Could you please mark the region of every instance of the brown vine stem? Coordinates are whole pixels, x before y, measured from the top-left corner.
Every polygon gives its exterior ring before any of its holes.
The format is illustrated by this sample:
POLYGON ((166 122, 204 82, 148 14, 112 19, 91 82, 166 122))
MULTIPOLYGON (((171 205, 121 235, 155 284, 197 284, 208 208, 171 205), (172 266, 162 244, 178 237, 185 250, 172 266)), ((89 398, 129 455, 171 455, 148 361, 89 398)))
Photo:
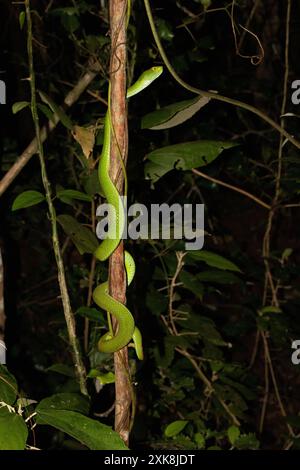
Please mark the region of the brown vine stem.
POLYGON ((169 72, 178 84, 187 90, 195 94, 205 96, 212 99, 224 102, 233 106, 244 109, 258 116, 276 130, 295 146, 300 149, 300 142, 287 132, 284 128, 263 112, 257 108, 241 101, 224 96, 214 92, 202 90, 192 86, 185 82, 176 72, 170 62, 165 52, 155 26, 155 24, 151 9, 149 0, 144 0, 145 7, 152 33, 156 44, 163 61, 169 72))
MULTIPOLYGON (((110 0, 109 6, 110 22, 111 44, 110 72, 111 90, 111 119, 113 131, 111 135, 110 174, 118 190, 122 194, 124 179, 120 158, 126 163, 128 142, 127 129, 126 88, 126 22, 127 0, 110 0)), ((131 404, 134 416, 134 396, 131 382, 127 347, 114 354, 115 378, 115 429, 127 446, 132 422, 131 415, 131 404)), ((123 304, 126 300, 126 277, 124 266, 123 244, 122 242, 109 259, 109 279, 110 295, 123 304)), ((118 326, 114 319, 114 330, 118 326)))
POLYGON ((49 212, 52 231, 52 237, 53 249, 57 266, 58 274, 58 281, 60 289, 64 313, 75 370, 79 384, 81 393, 88 395, 86 384, 86 371, 81 356, 79 346, 76 335, 75 321, 70 302, 67 286, 63 261, 61 253, 57 227, 56 212, 52 200, 51 186, 48 178, 43 147, 40 130, 39 118, 37 109, 36 94, 35 75, 33 58, 32 35, 32 24, 30 6, 30 0, 25 0, 25 4, 27 24, 27 45, 30 77, 31 101, 31 108, 32 116, 35 127, 37 150, 39 156, 42 180, 44 187, 49 212))

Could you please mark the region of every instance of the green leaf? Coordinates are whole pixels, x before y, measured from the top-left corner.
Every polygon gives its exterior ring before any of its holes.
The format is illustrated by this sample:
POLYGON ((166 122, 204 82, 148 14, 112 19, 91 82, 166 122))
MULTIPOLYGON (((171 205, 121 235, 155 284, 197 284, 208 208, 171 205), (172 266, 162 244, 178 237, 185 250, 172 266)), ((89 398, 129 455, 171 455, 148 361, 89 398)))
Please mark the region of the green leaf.
POLYGON ((46 410, 42 409, 37 411, 37 420, 38 424, 47 424, 54 427, 59 430, 66 433, 79 441, 90 449, 93 450, 127 450, 127 448, 117 433, 113 431, 110 427, 95 420, 82 415, 76 412, 65 410, 46 410))
POLYGON ((53 410, 69 410, 77 412, 88 415, 90 406, 88 398, 83 396, 78 393, 58 393, 46 398, 45 398, 40 402, 36 408, 36 412, 42 411, 53 410))
POLYGON ((14 201, 12 207, 12 211, 14 211, 36 205, 44 201, 45 200, 45 196, 41 193, 37 191, 31 190, 27 190, 29 191, 25 191, 17 196, 14 201))
POLYGON ((159 109, 153 112, 146 115, 142 118, 142 123, 141 128, 143 129, 147 128, 151 130, 161 130, 170 128, 174 127, 183 123, 190 118, 204 106, 210 101, 210 98, 202 97, 198 97, 191 100, 186 100, 174 103, 165 107, 159 109))
POLYGON ((48 372, 55 372, 64 375, 68 377, 74 378, 75 376, 73 368, 65 364, 62 364, 58 363, 52 365, 45 370, 48 372))
POLYGON ((0 450, 24 450, 25 448, 28 435, 28 430, 26 425, 22 417, 14 412, 10 412, 5 406, 0 409, 0 450))
POLYGON ((174 421, 167 426, 164 432, 164 435, 167 437, 173 437, 177 435, 184 429, 188 422, 188 420, 177 420, 175 421, 174 421))
POLYGON ((258 450, 260 444, 256 437, 254 433, 248 433, 250 434, 245 434, 240 436, 235 442, 235 447, 238 449, 243 450, 250 449, 254 450, 258 450))
POLYGON ((180 282, 182 282, 185 288, 189 290, 202 300, 203 298, 204 289, 203 284, 199 282, 199 281, 195 276, 190 273, 186 271, 181 271, 179 278, 180 282))
POLYGON ((65 214, 57 216, 57 220, 62 227, 65 232, 71 239, 81 255, 85 253, 94 253, 99 244, 95 235, 90 229, 78 223, 76 219, 71 216, 65 214))
POLYGON ((100 323, 104 325, 105 321, 103 315, 104 312, 102 310, 90 307, 82 306, 75 313, 79 315, 87 318, 92 321, 94 321, 100 323))
POLYGON ((83 178, 83 185, 86 192, 88 194, 93 197, 96 193, 97 194, 103 195, 103 192, 101 188, 98 175, 98 172, 95 168, 89 175, 83 178))
POLYGON ((201 141, 186 142, 174 145, 163 147, 150 152, 147 156, 148 161, 145 166, 145 175, 146 179, 150 179, 153 183, 157 182, 163 175, 174 169, 186 171, 209 164, 222 153, 222 151, 237 145, 237 143, 217 141, 209 141, 203 140, 201 141))
POLYGON ((0 365, 0 401, 1 401, 9 405, 13 405, 17 397, 17 391, 18 389, 16 380, 14 376, 10 373, 5 365, 0 365))
POLYGON ((67 129, 72 130, 73 128, 73 124, 71 120, 66 114, 61 107, 56 104, 47 94, 41 91, 38 91, 39 94, 43 102, 47 104, 51 109, 59 118, 61 122, 67 129))
POLYGON ((54 115, 53 111, 46 105, 39 103, 37 105, 38 109, 39 108, 49 121, 55 122, 54 115))
POLYGON ((161 39, 167 41, 172 41, 173 37, 174 39, 174 34, 171 28, 170 23, 165 20, 161 18, 157 18, 156 21, 156 25, 158 33, 161 39))
POLYGON ((62 189, 64 190, 57 191, 57 197, 60 199, 64 197, 79 200, 91 202, 92 201, 92 197, 89 195, 80 191, 75 190, 71 189, 62 189))
POLYGON ((26 16, 25 11, 21 11, 19 15, 19 21, 20 29, 22 30, 23 28, 26 16))
POLYGON ((204 437, 202 433, 197 432, 194 436, 195 443, 196 442, 198 450, 199 449, 204 449, 205 447, 206 442, 204 437))
POLYGON ((92 378, 97 378, 100 383, 100 384, 104 385, 108 384, 116 382, 115 381, 115 375, 113 372, 101 373, 99 370, 95 369, 91 369, 87 377, 92 378))
POLYGON ((223 270, 225 270, 237 272, 241 272, 241 271, 234 263, 230 261, 225 258, 224 257, 212 252, 204 250, 200 250, 198 251, 193 251, 189 252, 187 256, 192 259, 193 259, 205 262, 209 266, 223 270))
POLYGON ((236 440, 237 440, 240 435, 240 431, 238 427, 233 425, 228 428, 227 433, 229 441, 232 445, 234 445, 236 440))
POLYGON ((15 102, 12 106, 12 110, 13 114, 16 114, 23 109, 29 106, 30 104, 29 102, 25 101, 21 101, 19 102, 15 102))

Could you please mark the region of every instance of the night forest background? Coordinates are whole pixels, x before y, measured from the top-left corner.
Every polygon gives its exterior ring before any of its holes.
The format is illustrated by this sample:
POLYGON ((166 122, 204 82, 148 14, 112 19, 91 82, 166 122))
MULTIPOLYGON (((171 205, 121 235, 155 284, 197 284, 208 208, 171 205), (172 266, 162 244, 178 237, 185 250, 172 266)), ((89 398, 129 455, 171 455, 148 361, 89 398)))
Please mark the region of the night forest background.
MULTIPOLYGON (((125 296, 143 336, 145 361, 137 361, 133 348, 129 348, 129 365, 136 412, 127 444, 131 449, 245 450, 299 449, 300 439, 299 393, 300 389, 299 365, 292 363, 292 342, 300 338, 300 280, 299 209, 300 178, 298 106, 292 102, 293 82, 299 78, 300 11, 298 2, 271 0, 177 0, 151 1, 156 28, 170 62, 180 77, 193 86, 250 104, 253 109, 212 98, 189 118, 186 114, 198 96, 180 86, 166 68, 153 37, 142 0, 134 0, 127 32, 127 78, 130 85, 148 67, 164 65, 164 73, 148 88, 128 102, 129 153, 127 167, 129 203, 205 204, 205 242, 202 250, 185 252, 183 240, 128 240, 124 243, 136 260, 136 275, 125 296), (178 126, 169 128, 168 121, 180 111, 184 117, 178 126), (162 124, 162 130, 150 129, 162 124)), ((121 433, 109 431, 114 425, 115 378, 113 355, 98 352, 97 342, 106 329, 106 317, 91 300, 91 289, 108 278, 108 263, 94 262, 93 253, 99 242, 95 236, 95 210, 101 199, 96 167, 103 140, 103 123, 107 105, 110 52, 109 2, 88 0, 31 0, 32 38, 38 107, 41 127, 58 114, 59 124, 47 137, 43 147, 56 215, 68 290, 76 323, 77 338, 86 372, 85 392, 76 379, 58 282, 48 210, 45 200, 38 155, 34 155, 4 189, 2 181, 36 135, 30 108, 31 97, 27 48, 28 31, 24 4, 0 0, 0 79, 6 83, 7 103, 0 106, 0 243, 3 262, 5 312, 1 312, 1 333, 7 347, 7 365, 0 368, 0 449, 124 449, 121 433), (90 69, 96 76, 69 107, 62 105, 66 96, 90 69)))

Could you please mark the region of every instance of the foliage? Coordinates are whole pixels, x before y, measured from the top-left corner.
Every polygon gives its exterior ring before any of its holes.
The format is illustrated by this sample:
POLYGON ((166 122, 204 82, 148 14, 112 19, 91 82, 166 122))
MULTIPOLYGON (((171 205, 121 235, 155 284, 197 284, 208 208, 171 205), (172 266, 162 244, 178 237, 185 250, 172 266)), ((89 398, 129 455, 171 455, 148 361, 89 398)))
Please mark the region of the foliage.
MULTIPOLYGON (((131 347, 129 353, 137 401, 136 419, 132 432, 131 447, 186 449, 225 450, 297 448, 299 369, 291 363, 291 339, 299 337, 299 262, 297 209, 286 204, 298 204, 300 171, 298 149, 287 142, 283 147, 282 167, 278 170, 278 135, 252 114, 242 109, 212 100, 205 103, 178 86, 166 71, 156 83, 129 104, 129 155, 127 169, 129 184, 129 203, 205 203, 205 246, 203 250, 186 252, 183 241, 146 239, 126 242, 138 263, 134 285, 128 289, 128 302, 134 309, 137 324, 142 331, 146 356, 144 363, 138 362, 131 347), (269 211, 240 193, 239 187, 270 205, 269 211), (215 180, 227 181, 235 191, 217 184, 215 180), (205 180, 194 170, 200 168, 209 177, 205 180)), ((101 189, 97 177, 97 164, 102 145, 109 58, 108 20, 106 9, 99 10, 99 2, 80 0, 71 3, 64 1, 38 2, 35 20, 37 44, 48 45, 47 51, 36 45, 39 91, 39 110, 44 121, 59 113, 61 124, 47 142, 45 149, 63 248, 64 260, 73 309, 76 313, 77 331, 88 370, 89 400, 80 394, 72 366, 62 308, 58 294, 49 223, 37 161, 31 161, 5 195, 1 209, 4 239, 11 239, 8 257, 17 252, 19 268, 7 276, 8 289, 15 288, 15 295, 7 297, 8 320, 7 327, 9 370, 2 366, 0 370, 0 449, 23 449, 35 445, 47 448, 125 449, 124 444, 111 428, 113 424, 114 377, 113 358, 98 351, 97 343, 106 326, 105 317, 90 301, 90 286, 107 279, 107 266, 101 263, 93 265, 92 254, 97 246, 95 209, 101 198, 101 189), (91 56, 101 61, 101 73, 74 107, 66 113, 60 106, 71 84, 75 84, 91 56), (9 439, 6 432, 8 425, 11 430, 9 439)), ((268 5, 260 5, 250 24, 251 31, 261 31, 265 59, 257 68, 250 64, 259 47, 254 37, 237 30, 243 53, 237 54, 234 45, 228 2, 213 0, 183 0, 177 1, 152 2, 159 33, 171 61, 179 75, 203 89, 215 90, 267 110, 277 121, 282 113, 278 97, 282 95, 282 81, 273 78, 282 75, 284 19, 287 11, 278 12, 274 0, 272 32, 264 25, 268 5)), ((142 2, 135 1, 128 31, 128 77, 130 84, 144 69, 162 62, 148 28, 142 2)), ((18 156, 18 131, 14 129, 4 137, 1 171, 6 172, 18 156)), ((10 119, 30 119, 28 107, 30 97, 27 89, 24 97, 16 96, 11 105, 10 119)), ((237 23, 246 25, 254 2, 236 2, 237 23)), ((297 120, 291 116, 282 120, 291 134, 297 135, 297 120)), ((27 57, 20 57, 18 78, 26 76, 27 57)), ((297 59, 291 53, 290 74, 299 73, 297 59)), ((24 18, 19 4, 20 24, 25 37, 24 18)), ((297 30, 291 29, 291 41, 295 40, 297 30)))

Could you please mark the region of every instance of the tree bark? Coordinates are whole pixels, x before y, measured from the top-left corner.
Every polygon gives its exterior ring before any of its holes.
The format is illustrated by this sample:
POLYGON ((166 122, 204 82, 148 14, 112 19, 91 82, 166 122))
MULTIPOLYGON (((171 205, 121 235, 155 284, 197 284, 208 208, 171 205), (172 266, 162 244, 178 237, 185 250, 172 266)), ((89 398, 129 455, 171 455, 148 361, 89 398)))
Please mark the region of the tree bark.
MULTIPOLYGON (((120 151, 124 162, 126 162, 128 142, 127 129, 126 88, 126 24, 127 0, 110 0, 110 20, 111 42, 110 78, 111 82, 111 117, 112 125, 114 130, 111 135, 110 174, 120 193, 122 193, 124 179, 118 153, 120 151)), ((114 354, 115 375, 116 379, 115 384, 116 402, 115 411, 115 429, 126 444, 128 445, 129 441, 130 425, 130 414, 132 398, 132 393, 130 375, 128 360, 128 350, 125 348, 114 354)), ((123 243, 121 242, 118 248, 113 254, 110 259, 109 272, 109 279, 110 293, 114 298, 123 303, 126 301, 126 276, 124 268, 123 243)), ((113 322, 114 328, 118 326, 113 322)))

